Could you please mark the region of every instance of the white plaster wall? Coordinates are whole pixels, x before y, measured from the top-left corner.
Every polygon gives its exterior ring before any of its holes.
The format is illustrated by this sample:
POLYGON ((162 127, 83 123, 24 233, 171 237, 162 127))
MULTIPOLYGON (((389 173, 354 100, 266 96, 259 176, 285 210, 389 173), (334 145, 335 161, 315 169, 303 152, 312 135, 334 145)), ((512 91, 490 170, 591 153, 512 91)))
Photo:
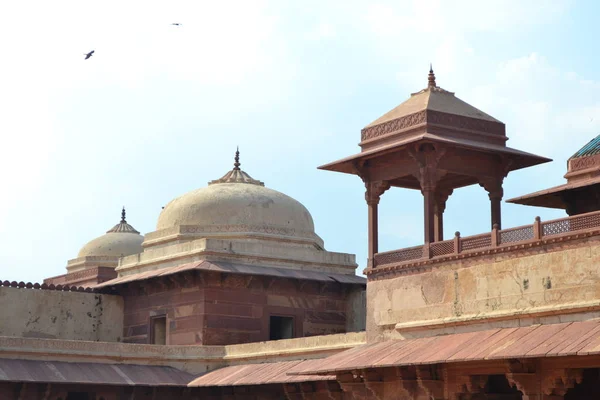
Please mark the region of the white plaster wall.
POLYGON ((0 287, 0 336, 96 341, 115 342, 120 341, 123 329, 123 301, 121 297, 94 293, 69 292, 49 290, 24 289, 5 287, 0 287))

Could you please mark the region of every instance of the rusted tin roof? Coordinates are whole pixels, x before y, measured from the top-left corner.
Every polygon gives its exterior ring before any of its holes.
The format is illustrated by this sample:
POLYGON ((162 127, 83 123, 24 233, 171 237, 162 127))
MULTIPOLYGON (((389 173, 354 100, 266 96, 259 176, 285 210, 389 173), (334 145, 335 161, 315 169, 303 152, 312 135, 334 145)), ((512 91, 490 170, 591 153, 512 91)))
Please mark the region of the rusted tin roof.
POLYGON ((372 343, 339 353, 306 366, 296 368, 289 374, 312 375, 320 374, 329 375, 343 371, 398 366, 519 358, 551 357, 600 354, 600 320, 513 328, 507 328, 423 338, 372 343))
POLYGON ((130 282, 144 280, 194 270, 224 272, 236 274, 272 276, 284 278, 312 280, 327 282, 336 282, 352 284, 367 284, 365 278, 350 274, 342 274, 304 270, 300 270, 229 263, 225 262, 209 261, 200 261, 182 265, 128 275, 98 284, 93 288, 101 288, 119 285, 130 282))
POLYGON ((600 135, 599 135, 593 139, 580 149, 568 159, 570 160, 576 158, 584 157, 589 156, 600 154, 600 135))
POLYGON ((324 375, 306 376, 288 375, 288 372, 298 369, 302 370, 310 367, 321 360, 297 360, 283 362, 230 366, 207 373, 197 378, 189 383, 188 387, 227 386, 258 385, 267 384, 286 383, 316 381, 329 380, 335 380, 335 376, 324 375))
POLYGON ((195 376, 171 367, 138 365, 89 363, 75 362, 71 363, 67 362, 11 359, 0 359, 0 381, 22 382, 57 383, 96 384, 109 385, 140 386, 185 386, 196 377, 195 376))

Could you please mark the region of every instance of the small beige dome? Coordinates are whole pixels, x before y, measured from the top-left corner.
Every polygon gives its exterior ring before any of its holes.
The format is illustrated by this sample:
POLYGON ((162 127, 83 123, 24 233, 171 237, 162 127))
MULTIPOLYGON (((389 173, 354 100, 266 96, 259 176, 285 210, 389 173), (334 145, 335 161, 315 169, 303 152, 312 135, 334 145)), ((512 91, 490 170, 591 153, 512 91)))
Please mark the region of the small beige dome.
POLYGON ((314 223, 309 211, 298 201, 280 192, 264 187, 264 183, 254 179, 239 168, 239 152, 237 152, 234 168, 220 179, 210 182, 208 187, 197 189, 174 199, 165 206, 158 219, 157 230, 184 225, 198 226, 198 231, 209 232, 224 232, 273 234, 312 242, 322 248, 322 241, 314 232, 314 223))
POLYGON ((123 207, 121 222, 116 225, 105 234, 89 242, 81 248, 78 254, 79 258, 83 257, 98 256, 107 256, 122 257, 143 252, 142 245, 144 237, 130 225, 126 222, 125 215, 125 210, 123 207))

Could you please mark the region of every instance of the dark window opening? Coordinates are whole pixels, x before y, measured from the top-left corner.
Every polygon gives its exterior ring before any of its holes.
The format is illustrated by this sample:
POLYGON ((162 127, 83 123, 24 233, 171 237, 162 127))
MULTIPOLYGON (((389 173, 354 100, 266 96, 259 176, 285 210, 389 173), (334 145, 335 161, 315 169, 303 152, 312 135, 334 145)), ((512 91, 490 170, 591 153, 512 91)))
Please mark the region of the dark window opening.
POLYGON ((157 345, 166 345, 166 316, 159 317, 153 317, 151 320, 151 332, 150 343, 157 345))
POLYGON ((69 400, 89 400, 90 398, 89 394, 86 392, 69 392, 66 399, 69 400))
POLYGON ((290 339, 294 337, 294 317, 270 316, 270 340, 290 339))

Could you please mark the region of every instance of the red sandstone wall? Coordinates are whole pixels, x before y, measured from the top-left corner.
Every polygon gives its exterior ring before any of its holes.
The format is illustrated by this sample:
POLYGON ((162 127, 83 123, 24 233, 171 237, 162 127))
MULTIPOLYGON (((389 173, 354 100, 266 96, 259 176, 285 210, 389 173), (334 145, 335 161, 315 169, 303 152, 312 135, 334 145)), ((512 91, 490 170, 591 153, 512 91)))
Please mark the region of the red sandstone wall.
POLYGON ((269 339, 269 315, 293 316, 295 320, 295 337, 342 333, 346 331, 349 290, 340 284, 326 285, 311 281, 211 273, 203 273, 194 278, 149 282, 140 287, 132 287, 123 293, 125 304, 124 327, 124 341, 135 343, 149 343, 150 317, 157 315, 167 315, 167 344, 176 345, 202 344, 207 345, 222 345, 264 341, 269 339))

